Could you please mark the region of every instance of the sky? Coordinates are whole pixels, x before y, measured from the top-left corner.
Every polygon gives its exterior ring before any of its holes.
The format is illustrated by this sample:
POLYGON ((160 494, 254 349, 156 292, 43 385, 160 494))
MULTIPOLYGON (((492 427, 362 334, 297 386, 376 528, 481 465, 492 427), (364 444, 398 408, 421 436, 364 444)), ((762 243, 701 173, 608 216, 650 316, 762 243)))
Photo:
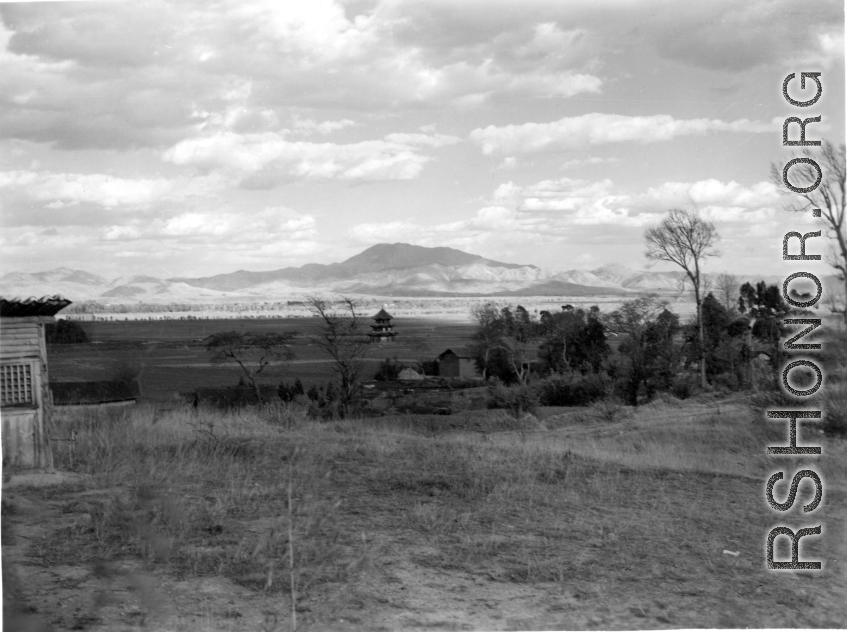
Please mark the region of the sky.
MULTIPOLYGON (((553 0, 376 1, 363 0, 151 2, 3 2, 0 12, 0 272, 74 268, 105 275, 197 276, 341 261, 381 241, 452 247, 500 261, 535 265, 550 270, 591 269, 610 263, 645 268, 643 232, 673 207, 693 208, 718 228, 720 257, 709 261, 707 270, 781 273, 782 235, 789 230, 814 230, 812 219, 781 210, 786 200, 769 180, 770 163, 784 164, 793 153, 782 145, 782 121, 788 116, 822 116, 821 123, 808 125, 807 138, 845 142, 844 5, 838 1, 553 0), (782 97, 782 81, 790 72, 820 72, 824 96, 811 108, 792 107, 782 97)), ((798 99, 814 95, 794 82, 790 92, 798 99)))

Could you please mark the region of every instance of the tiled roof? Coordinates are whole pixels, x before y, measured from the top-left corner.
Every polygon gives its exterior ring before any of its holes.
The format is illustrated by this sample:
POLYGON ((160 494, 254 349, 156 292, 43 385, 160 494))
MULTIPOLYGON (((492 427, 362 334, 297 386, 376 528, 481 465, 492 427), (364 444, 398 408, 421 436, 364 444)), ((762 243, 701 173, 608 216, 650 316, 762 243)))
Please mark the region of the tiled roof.
POLYGON ((381 309, 373 318, 373 319, 378 320, 389 320, 393 318, 392 316, 385 311, 385 309, 381 309))
POLYGON ((0 297, 0 317, 20 317, 43 316, 53 316, 64 308, 71 304, 70 300, 65 299, 58 295, 50 297, 34 298, 23 299, 15 298, 8 299, 0 297))

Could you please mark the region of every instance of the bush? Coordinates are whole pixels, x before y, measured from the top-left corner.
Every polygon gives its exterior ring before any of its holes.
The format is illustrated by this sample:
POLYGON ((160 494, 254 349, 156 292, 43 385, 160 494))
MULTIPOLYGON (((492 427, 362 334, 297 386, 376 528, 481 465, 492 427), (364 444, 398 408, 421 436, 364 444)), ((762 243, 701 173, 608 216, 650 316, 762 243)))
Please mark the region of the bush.
POLYGON ((673 396, 679 399, 686 399, 692 395, 694 390, 694 385, 690 376, 686 374, 684 375, 679 375, 675 378, 671 387, 671 392, 673 396))
POLYGON ((847 384, 843 383, 836 383, 834 384, 826 384, 822 397, 821 408, 823 411, 823 420, 822 428, 826 434, 847 437, 847 384))
POLYGON ((420 366, 422 374, 426 376, 439 376, 439 363, 438 359, 433 359, 431 360, 424 360, 420 366))
POLYGON ((514 417, 518 418, 524 413, 535 413, 539 402, 534 390, 527 386, 523 386, 507 387, 496 381, 489 389, 489 395, 487 405, 488 409, 504 409, 509 411, 514 417))
POLYGON ((287 403, 296 401, 297 397, 305 395, 305 390, 299 378, 296 378, 293 384, 289 385, 284 382, 281 382, 278 388, 278 396, 281 401, 287 403))
POLYGON ((547 378, 537 383, 537 390, 540 403, 545 406, 585 406, 604 398, 607 390, 608 383, 606 378, 597 374, 591 374, 586 376, 570 377, 555 375, 547 378))
POLYGON ((404 366, 389 358, 385 358, 380 364, 375 374, 373 379, 380 382, 396 381, 404 366))
POLYGON ((730 373, 721 373, 713 377, 713 384, 718 388, 729 391, 737 391, 743 388, 743 383, 738 378, 738 377, 730 373))
POLYGON ((90 341, 84 328, 78 323, 74 321, 66 319, 60 319, 53 323, 48 323, 45 328, 46 344, 65 344, 86 343, 90 341))

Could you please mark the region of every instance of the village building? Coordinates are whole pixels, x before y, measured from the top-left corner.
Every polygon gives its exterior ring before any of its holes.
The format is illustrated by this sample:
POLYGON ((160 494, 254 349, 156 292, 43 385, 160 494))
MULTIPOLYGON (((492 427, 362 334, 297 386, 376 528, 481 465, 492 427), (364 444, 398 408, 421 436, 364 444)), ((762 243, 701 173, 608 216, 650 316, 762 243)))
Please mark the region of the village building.
POLYGON ((0 415, 2 419, 2 435, 3 467, 52 469, 53 465, 49 434, 52 401, 49 387, 45 329, 47 324, 55 322, 54 315, 72 302, 58 296, 25 300, 0 298, 0 415))
POLYGON ((371 343, 394 342, 396 334, 391 323, 392 317, 383 307, 373 318, 376 324, 370 325, 373 331, 368 334, 371 343))
POLYGON ((438 356, 439 377, 458 378, 469 378, 469 379, 482 378, 477 368, 475 358, 467 354, 457 353, 448 349, 438 356))

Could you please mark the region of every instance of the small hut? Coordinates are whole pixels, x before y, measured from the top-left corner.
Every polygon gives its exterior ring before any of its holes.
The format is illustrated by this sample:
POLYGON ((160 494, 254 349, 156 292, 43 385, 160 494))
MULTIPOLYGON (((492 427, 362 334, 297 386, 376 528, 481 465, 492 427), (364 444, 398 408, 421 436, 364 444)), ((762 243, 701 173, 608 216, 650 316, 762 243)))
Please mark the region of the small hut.
POLYGON ((48 382, 45 329, 46 324, 55 322, 54 315, 72 302, 58 296, 24 300, 0 298, 0 411, 2 415, 2 435, 3 467, 52 469, 52 454, 48 433, 51 399, 48 382))
POLYGON ((438 356, 439 377, 460 378, 469 378, 473 379, 481 377, 476 365, 476 361, 474 357, 465 353, 457 353, 448 349, 438 356))
POLYGON ((394 342, 396 334, 391 323, 392 317, 383 307, 373 318, 376 324, 371 325, 373 331, 368 334, 371 343, 378 342, 394 342))

